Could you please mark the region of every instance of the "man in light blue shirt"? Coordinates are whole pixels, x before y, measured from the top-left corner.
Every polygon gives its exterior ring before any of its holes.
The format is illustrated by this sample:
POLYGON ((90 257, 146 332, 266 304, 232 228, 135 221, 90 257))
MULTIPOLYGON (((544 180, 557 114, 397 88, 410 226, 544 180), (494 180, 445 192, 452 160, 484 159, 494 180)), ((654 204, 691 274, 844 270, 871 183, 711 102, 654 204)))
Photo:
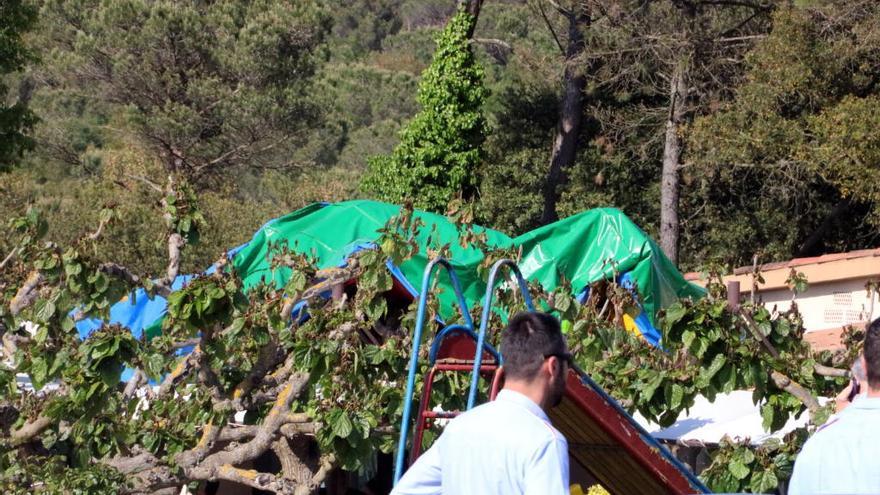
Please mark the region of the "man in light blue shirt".
POLYGON ((866 394, 855 398, 852 403, 819 429, 806 443, 797 458, 788 491, 788 495, 819 494, 880 494, 880 420, 880 318, 870 324, 866 333, 862 358, 868 382, 860 384, 868 389, 866 394))
POLYGON ((482 405, 462 414, 450 422, 434 445, 411 466, 391 493, 395 495, 473 494, 488 495, 569 495, 569 472, 567 443, 563 435, 552 426, 545 411, 561 402, 570 358, 558 321, 552 316, 541 313, 520 313, 511 319, 502 336, 501 352, 504 359, 504 387, 494 401, 482 405))

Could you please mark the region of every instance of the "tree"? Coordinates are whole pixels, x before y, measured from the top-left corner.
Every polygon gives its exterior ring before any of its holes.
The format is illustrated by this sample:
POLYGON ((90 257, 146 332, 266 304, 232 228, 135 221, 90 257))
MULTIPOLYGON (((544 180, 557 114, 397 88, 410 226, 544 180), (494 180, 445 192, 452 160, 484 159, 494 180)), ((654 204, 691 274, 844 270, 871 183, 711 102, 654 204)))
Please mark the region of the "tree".
MULTIPOLYGON (((133 278, 121 265, 97 261, 90 246, 101 235, 112 235, 115 219, 109 209, 98 228, 67 248, 39 241, 46 225, 35 211, 10 221, 12 236, 3 240, 4 270, 0 271, 2 362, 0 370, 0 485, 8 492, 59 492, 178 493, 182 485, 224 479, 279 494, 314 493, 333 469, 358 470, 378 451, 391 451, 404 399, 401 394, 416 307, 396 308, 384 300, 393 283, 384 261, 402 262, 420 249, 412 238, 421 226, 406 209, 385 227, 377 248, 361 252, 343 267, 318 271, 306 257, 279 245, 270 256, 274 266, 290 268, 292 275, 281 287, 258 285, 244 294, 239 276, 220 260, 219 269, 170 294, 161 336, 136 340, 125 327, 105 324, 81 342, 73 325, 81 317, 107 317, 110 305, 135 286, 153 287, 146 278, 133 278), (356 277, 357 290, 337 300, 323 300, 319 294, 356 277), (269 452, 280 460, 278 469, 250 470, 250 462, 269 452), (290 317, 295 301, 308 300, 309 320, 290 317), (17 386, 16 372, 29 376, 37 392, 17 386), (124 366, 137 370, 127 385, 117 382, 124 366), (176 350, 193 344, 196 349, 182 356, 176 350), (159 386, 145 386, 149 377, 159 386)), ((663 425, 671 424, 698 396, 751 388, 762 409, 766 428, 777 431, 791 415, 808 410, 818 425, 828 412, 815 398, 842 389, 847 376, 843 369, 859 352, 854 344, 842 355, 814 354, 801 338, 804 329, 796 310, 774 317, 765 308, 748 306, 731 311, 720 284, 711 283, 709 296, 699 301, 684 300, 667 308, 661 319, 664 353, 635 338, 623 328, 622 317, 634 300, 630 291, 602 282, 591 288, 589 300, 580 305, 566 283, 549 293, 532 286, 537 302, 567 322, 568 339, 578 364, 626 406, 663 425)), ((764 466, 760 476, 743 477, 721 465, 716 486, 748 486, 764 492, 785 475, 783 463, 764 466)), ((498 296, 499 313, 491 324, 502 325, 501 316, 522 308, 513 291, 505 290, 498 296)), ((434 389, 444 406, 455 407, 465 394, 448 381, 434 389)), ((490 250, 477 239, 472 239, 491 261, 512 253, 490 250)), ((175 212, 171 220, 178 224, 184 219, 175 212)), ((190 202, 188 216, 198 211, 190 202)))
MULTIPOLYGON (((563 95, 560 107, 560 113, 552 148, 550 163, 543 187, 544 204, 541 219, 543 225, 558 220, 556 208, 558 189, 566 169, 571 167, 575 159, 581 127, 583 108, 584 91, 586 84, 586 76, 584 72, 590 69, 578 66, 578 61, 582 58, 586 46, 583 31, 590 23, 591 19, 586 2, 575 2, 568 8, 556 7, 559 13, 565 18, 568 25, 567 45, 564 51, 563 95)), ((539 5, 543 16, 543 6, 539 5)), ((548 20, 548 28, 552 28, 548 20)))
POLYGON ((477 63, 469 39, 477 19, 463 8, 450 19, 437 41, 437 47, 431 64, 422 76, 419 86, 418 100, 423 108, 406 126, 400 135, 401 142, 389 156, 378 156, 369 160, 368 170, 362 184, 363 191, 385 201, 396 202, 413 199, 418 207, 434 211, 445 211, 450 201, 457 197, 470 198, 476 193, 476 170, 483 157, 482 145, 486 135, 486 126, 482 111, 486 91, 482 85, 483 71, 477 63))
POLYGON ((603 139, 620 148, 632 159, 660 162, 657 176, 659 187, 658 237, 665 254, 674 262, 678 262, 680 229, 683 223, 679 217, 680 177, 686 151, 688 123, 694 116, 709 112, 713 101, 730 93, 742 73, 739 61, 758 35, 765 32, 771 6, 755 2, 730 3, 708 1, 672 0, 660 2, 600 2, 599 10, 606 13, 603 28, 594 34, 593 48, 602 55, 588 55, 587 61, 596 67, 589 82, 597 88, 592 109, 607 105, 611 109, 595 111, 601 123, 603 139), (635 151, 627 142, 634 139, 623 132, 637 134, 635 151))
MULTIPOLYGON (((28 133, 36 122, 36 118, 27 106, 30 88, 28 83, 23 84, 14 104, 9 105, 7 95, 9 89, 2 79, 0 82, 0 172, 7 171, 22 156, 23 152, 33 148, 33 142, 28 133)), ((22 70, 26 63, 33 60, 33 55, 26 46, 22 38, 23 34, 32 29, 36 22, 37 14, 36 9, 28 3, 20 0, 9 0, 0 5, 0 77, 22 70)))
POLYGON ((268 0, 248 4, 233 2, 181 5, 176 2, 123 1, 119 2, 45 2, 46 39, 55 49, 52 64, 60 73, 48 83, 113 104, 135 136, 161 158, 167 172, 192 177, 208 177, 231 167, 264 168, 291 168, 287 154, 302 140, 304 130, 318 121, 320 113, 308 96, 326 23, 323 12, 312 2, 291 3, 268 0))
MULTIPOLYGON (((702 208, 695 231, 711 233, 701 238, 704 252, 731 241, 707 226, 728 223, 727 232, 735 232, 739 244, 774 258, 813 255, 834 250, 857 249, 861 242, 876 242, 876 233, 870 221, 876 217, 875 196, 869 179, 877 170, 872 161, 872 134, 862 132, 873 124, 877 73, 873 63, 876 46, 877 5, 872 2, 855 1, 826 6, 820 3, 810 8, 781 8, 773 15, 773 29, 746 58, 747 70, 743 83, 735 88, 734 98, 714 113, 695 120, 689 142, 693 193, 700 201, 687 206, 690 211, 702 208), (848 146, 839 141, 846 134, 848 146)), ((751 262, 746 256, 733 262, 751 262)))

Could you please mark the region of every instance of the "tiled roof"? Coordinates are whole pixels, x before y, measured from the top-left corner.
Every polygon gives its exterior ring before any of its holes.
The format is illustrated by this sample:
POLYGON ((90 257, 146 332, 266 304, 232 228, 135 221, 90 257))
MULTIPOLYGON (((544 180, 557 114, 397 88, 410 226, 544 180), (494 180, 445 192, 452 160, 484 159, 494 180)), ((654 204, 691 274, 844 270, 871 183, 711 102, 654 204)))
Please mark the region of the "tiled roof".
MULTIPOLYGON (((827 263, 835 261, 847 260, 870 257, 880 257, 880 247, 873 249, 859 250, 840 253, 832 253, 814 257, 795 258, 788 261, 768 263, 764 264, 759 267, 760 271, 767 271, 788 268, 792 268, 806 265, 827 263)), ((753 266, 744 266, 734 269, 733 273, 737 275, 752 273, 753 266)))
MULTIPOLYGON (((793 268, 810 268, 814 273, 819 273, 821 279, 837 279, 839 274, 844 278, 851 278, 848 272, 857 267, 853 265, 850 270, 839 271, 841 267, 849 266, 848 262, 873 263, 869 258, 880 258, 880 248, 875 248, 838 253, 833 253, 812 257, 795 258, 787 261, 773 262, 759 265, 758 270, 765 275, 769 272, 786 272, 793 268), (828 272, 822 265, 833 263, 833 272, 828 272)), ((731 277, 744 276, 750 275, 754 269, 752 265, 735 268, 732 274, 726 276, 725 280, 731 277)), ((697 272, 689 272, 683 275, 687 281, 697 282, 701 281, 701 274, 697 272)), ((813 276, 808 279, 813 282, 813 276)))

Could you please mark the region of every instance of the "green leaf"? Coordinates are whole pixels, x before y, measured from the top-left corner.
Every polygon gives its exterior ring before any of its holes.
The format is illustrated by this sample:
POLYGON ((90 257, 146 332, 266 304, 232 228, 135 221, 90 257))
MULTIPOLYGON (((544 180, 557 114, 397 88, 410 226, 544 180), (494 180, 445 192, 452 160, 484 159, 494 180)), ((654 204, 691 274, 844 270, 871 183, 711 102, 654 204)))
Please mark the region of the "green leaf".
POLYGON ((757 322, 757 325, 762 335, 765 337, 769 336, 772 332, 772 323, 766 320, 757 322))
POLYGON ((728 465, 728 469, 735 478, 740 480, 744 479, 749 476, 751 472, 749 468, 739 460, 734 460, 728 465))
POLYGON ((64 332, 68 332, 72 331, 75 327, 75 323, 73 319, 69 316, 64 318, 61 321, 61 328, 64 332))
POLYGON ((39 306, 36 315, 39 320, 46 321, 50 320, 55 313, 56 307, 54 303, 50 300, 43 300, 39 306))
POLYGON ((669 399, 669 408, 673 410, 677 410, 681 404, 684 394, 684 390, 682 386, 678 384, 673 384, 671 388, 671 393, 669 399))
POLYGON ((554 296, 554 300, 553 304, 554 308, 561 312, 567 312, 571 305, 571 297, 567 294, 561 291, 557 291, 554 296))
POLYGON ((341 438, 346 438, 352 433, 353 425, 346 411, 341 410, 332 425, 334 435, 341 438))
POLYGON ((753 474, 749 487, 752 492, 757 493, 767 493, 773 491, 778 485, 778 480, 774 472, 766 470, 761 472, 757 472, 753 474))
POLYGON ((48 364, 42 356, 36 356, 32 359, 29 373, 34 389, 38 390, 44 386, 46 382, 48 374, 48 364))
POLYGON ((105 208, 100 211, 99 218, 100 222, 108 222, 112 219, 113 215, 113 210, 109 208, 105 208))
POLYGON ((696 333, 690 330, 685 330, 682 335, 682 343, 685 348, 690 348, 696 336, 696 333))
POLYGON ((98 369, 101 379, 106 386, 112 387, 119 383, 122 366, 116 363, 110 362, 104 362, 98 369))
POLYGON ((762 420, 762 425, 765 430, 769 431, 773 423, 774 417, 774 409, 768 402, 762 406, 761 411, 762 420))
POLYGON ((727 358, 722 354, 716 354, 713 359, 711 363, 704 373, 710 381, 727 362, 727 358))
POLYGON ((656 374, 642 389, 642 396, 640 399, 645 402, 650 401, 657 389, 663 382, 664 376, 660 374, 656 374))
POLYGON ((720 369, 716 376, 717 382, 724 393, 731 393, 736 387, 737 376, 735 372, 734 367, 731 363, 728 363, 720 369))
POLYGON ((48 335, 48 327, 45 325, 39 325, 39 326, 34 336, 34 340, 36 344, 41 345, 47 341, 48 335))
POLYGON ((687 311, 685 307, 680 303, 677 302, 666 308, 664 321, 668 328, 678 322, 683 318, 687 311))
POLYGON ((790 333, 791 325, 788 319, 784 317, 780 317, 777 321, 776 328, 777 333, 782 336, 788 336, 790 333))
POLYGON ((698 358, 702 358, 709 346, 709 340, 704 337, 696 337, 693 342, 689 349, 694 356, 698 358))
POLYGON ((157 353, 149 355, 146 361, 146 372, 150 377, 154 379, 158 379, 161 377, 164 365, 164 359, 161 354, 157 353))
POLYGON ((65 265, 65 272, 67 276, 74 276, 79 275, 82 271, 82 263, 73 262, 65 265))
POLYGON ((304 274, 300 271, 293 271, 285 287, 285 291, 289 296, 295 293, 302 291, 305 287, 307 282, 304 274))

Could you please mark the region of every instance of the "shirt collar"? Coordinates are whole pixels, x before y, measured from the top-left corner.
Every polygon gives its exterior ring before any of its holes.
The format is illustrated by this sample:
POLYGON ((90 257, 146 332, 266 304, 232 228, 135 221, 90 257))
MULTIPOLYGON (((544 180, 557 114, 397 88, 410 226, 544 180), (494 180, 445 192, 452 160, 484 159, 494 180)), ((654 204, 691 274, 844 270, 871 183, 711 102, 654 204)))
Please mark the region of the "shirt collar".
POLYGON ((549 422, 549 418, 541 407, 524 394, 508 389, 502 389, 496 397, 496 401, 502 401, 515 404, 526 409, 533 414, 543 420, 549 422))
POLYGON ((857 409, 867 409, 871 410, 880 409, 880 397, 857 396, 850 406, 857 409))

